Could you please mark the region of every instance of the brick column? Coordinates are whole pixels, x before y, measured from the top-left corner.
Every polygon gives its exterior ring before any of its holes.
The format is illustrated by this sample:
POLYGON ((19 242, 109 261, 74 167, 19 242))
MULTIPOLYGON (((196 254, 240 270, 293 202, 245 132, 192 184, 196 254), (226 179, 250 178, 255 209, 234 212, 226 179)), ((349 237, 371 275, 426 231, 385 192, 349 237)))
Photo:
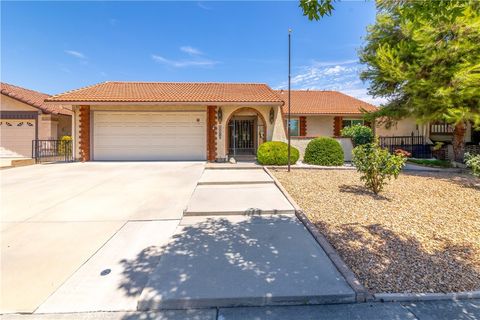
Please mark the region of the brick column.
POLYGON ((84 106, 79 106, 79 146, 80 160, 83 162, 90 161, 90 106, 84 106))
POLYGON ((307 128, 306 117, 304 116, 300 116, 299 119, 299 135, 302 136, 307 136, 307 128))
POLYGON ((342 128, 342 122, 343 118, 338 116, 337 116, 335 117, 334 118, 334 124, 333 129, 334 135, 335 137, 339 137, 341 133, 340 132, 342 128))
POLYGON ((217 132, 216 119, 216 106, 207 106, 207 161, 215 161, 217 156, 217 132))

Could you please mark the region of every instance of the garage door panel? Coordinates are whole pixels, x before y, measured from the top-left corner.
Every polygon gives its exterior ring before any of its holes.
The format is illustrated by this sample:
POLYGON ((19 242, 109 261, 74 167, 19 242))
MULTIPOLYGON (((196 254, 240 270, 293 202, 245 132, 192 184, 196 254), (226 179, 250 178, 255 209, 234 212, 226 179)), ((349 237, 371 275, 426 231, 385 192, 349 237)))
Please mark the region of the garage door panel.
POLYGON ((36 131, 35 126, 35 121, 30 119, 0 119, 0 146, 13 155, 23 157, 31 157, 32 153, 32 140, 34 140, 36 131))
POLYGON ((204 112, 187 113, 183 112, 94 112, 94 160, 206 160, 206 116, 204 112))

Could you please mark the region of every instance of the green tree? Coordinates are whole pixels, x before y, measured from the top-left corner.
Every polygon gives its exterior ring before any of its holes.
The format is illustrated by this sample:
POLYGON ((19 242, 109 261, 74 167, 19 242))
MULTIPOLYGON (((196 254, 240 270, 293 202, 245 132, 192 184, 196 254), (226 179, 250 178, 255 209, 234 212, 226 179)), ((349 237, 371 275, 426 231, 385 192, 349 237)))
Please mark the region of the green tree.
POLYGON ((300 0, 300 6, 303 10, 304 16, 308 16, 308 20, 314 20, 318 21, 318 20, 326 15, 330 16, 334 8, 333 5, 334 0, 300 0))
POLYGON ((375 118, 382 118, 394 121, 411 115, 421 122, 442 120, 454 125, 454 134, 453 143, 455 160, 460 161, 463 156, 466 123, 471 120, 477 127, 480 122, 480 2, 473 0, 441 0, 435 1, 377 0, 377 13, 375 25, 369 26, 365 45, 360 51, 360 61, 368 67, 361 74, 362 80, 370 81, 369 93, 375 97, 387 98, 388 102, 378 111, 368 116, 375 118))

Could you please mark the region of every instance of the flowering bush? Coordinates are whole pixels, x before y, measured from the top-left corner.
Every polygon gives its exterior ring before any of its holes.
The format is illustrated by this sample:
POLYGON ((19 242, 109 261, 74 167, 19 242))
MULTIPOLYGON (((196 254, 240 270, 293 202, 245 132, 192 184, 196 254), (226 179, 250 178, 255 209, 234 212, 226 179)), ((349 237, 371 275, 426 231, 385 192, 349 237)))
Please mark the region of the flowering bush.
POLYGON ((398 148, 400 149, 395 149, 394 152, 395 155, 401 156, 406 158, 410 158, 412 155, 411 153, 405 150, 398 148))

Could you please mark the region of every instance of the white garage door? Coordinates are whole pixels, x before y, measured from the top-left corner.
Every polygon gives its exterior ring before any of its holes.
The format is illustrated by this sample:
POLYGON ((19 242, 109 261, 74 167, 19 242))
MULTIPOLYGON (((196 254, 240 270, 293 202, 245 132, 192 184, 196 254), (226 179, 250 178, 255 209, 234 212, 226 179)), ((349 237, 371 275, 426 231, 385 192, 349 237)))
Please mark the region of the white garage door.
POLYGON ((93 160, 206 160, 206 112, 110 112, 96 111, 93 115, 93 160))
POLYGON ((12 157, 26 157, 30 158, 32 155, 32 142, 35 138, 35 120, 31 119, 23 119, 19 120, 7 119, 0 119, 0 143, 2 150, 2 155, 12 157))

